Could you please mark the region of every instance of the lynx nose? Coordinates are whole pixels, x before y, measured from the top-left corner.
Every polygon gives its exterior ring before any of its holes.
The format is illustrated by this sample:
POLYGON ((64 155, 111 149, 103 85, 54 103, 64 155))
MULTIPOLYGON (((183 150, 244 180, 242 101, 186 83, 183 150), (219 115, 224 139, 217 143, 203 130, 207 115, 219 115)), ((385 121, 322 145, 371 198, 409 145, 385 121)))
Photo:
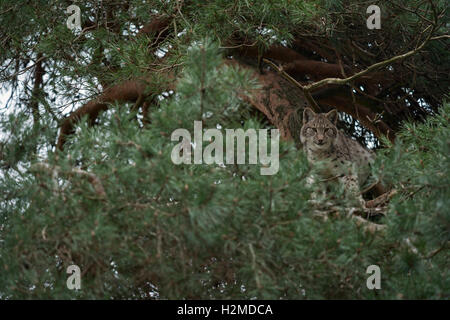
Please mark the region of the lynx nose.
POLYGON ((317 139, 317 144, 321 145, 322 143, 323 145, 323 136, 318 136, 317 139))

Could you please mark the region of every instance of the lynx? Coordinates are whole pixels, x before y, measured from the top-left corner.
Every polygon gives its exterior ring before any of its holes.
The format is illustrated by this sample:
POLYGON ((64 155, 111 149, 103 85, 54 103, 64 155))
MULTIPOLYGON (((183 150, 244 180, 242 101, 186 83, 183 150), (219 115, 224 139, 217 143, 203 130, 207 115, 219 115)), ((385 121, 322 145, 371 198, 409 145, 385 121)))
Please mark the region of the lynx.
MULTIPOLYGON (((356 141, 346 136, 336 128, 338 116, 337 110, 333 110, 327 113, 323 113, 317 114, 309 108, 305 108, 303 115, 303 125, 300 132, 300 139, 309 162, 313 165, 317 162, 323 162, 324 165, 318 171, 319 180, 330 180, 337 179, 345 186, 345 190, 355 196, 363 207, 365 203, 360 193, 360 187, 365 183, 369 176, 370 172, 370 166, 374 159, 374 154, 370 151, 362 146, 356 141)), ((314 179, 310 177, 307 182, 314 183, 314 179)))

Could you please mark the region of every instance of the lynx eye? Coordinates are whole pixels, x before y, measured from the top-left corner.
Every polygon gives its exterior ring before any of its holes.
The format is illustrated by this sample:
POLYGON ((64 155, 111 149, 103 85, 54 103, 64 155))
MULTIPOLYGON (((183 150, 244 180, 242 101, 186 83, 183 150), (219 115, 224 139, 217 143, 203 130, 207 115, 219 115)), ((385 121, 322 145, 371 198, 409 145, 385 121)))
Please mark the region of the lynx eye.
POLYGON ((325 134, 329 136, 334 136, 335 134, 334 130, 330 128, 328 128, 327 130, 326 128, 325 134))
POLYGON ((315 128, 308 127, 306 130, 305 134, 308 136, 311 136, 315 134, 316 130, 315 128))

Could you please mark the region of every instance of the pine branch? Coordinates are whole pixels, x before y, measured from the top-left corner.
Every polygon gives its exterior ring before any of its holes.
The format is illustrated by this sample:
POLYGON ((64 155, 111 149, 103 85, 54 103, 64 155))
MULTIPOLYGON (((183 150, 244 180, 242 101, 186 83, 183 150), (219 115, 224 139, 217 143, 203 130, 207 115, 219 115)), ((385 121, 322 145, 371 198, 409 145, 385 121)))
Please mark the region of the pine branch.
POLYGON ((34 172, 39 171, 45 171, 51 174, 53 182, 56 184, 56 179, 59 174, 63 174, 69 176, 77 175, 83 177, 87 179, 94 189, 96 194, 102 199, 106 198, 106 193, 104 189, 103 185, 100 179, 94 174, 78 168, 74 168, 69 171, 64 171, 58 166, 51 166, 46 163, 41 162, 33 164, 30 168, 30 171, 34 172))
MULTIPOLYGON (((411 56, 415 54, 423 48, 427 44, 431 37, 434 31, 433 27, 427 38, 423 41, 421 45, 410 51, 404 54, 396 56, 381 62, 376 63, 357 73, 349 77, 345 78, 328 78, 312 83, 308 85, 302 85, 288 74, 283 68, 278 66, 269 60, 264 57, 263 61, 268 64, 283 75, 286 79, 301 89, 302 89, 311 105, 315 109, 316 113, 320 111, 320 108, 316 102, 311 98, 310 91, 330 84, 341 85, 347 84, 349 82, 359 78, 374 70, 375 70, 411 56)), ((421 33, 425 33, 431 26, 429 26, 421 33)))
MULTIPOLYGON (((344 85, 369 73, 374 70, 378 69, 391 64, 397 61, 405 59, 419 52, 432 38, 435 28, 436 23, 433 23, 423 30, 421 34, 426 33, 429 28, 432 28, 425 40, 416 48, 404 54, 396 56, 386 60, 376 63, 357 73, 346 78, 326 78, 308 85, 302 85, 287 73, 283 68, 276 65, 268 59, 263 58, 263 61, 279 72, 289 81, 304 91, 306 97, 315 111, 319 113, 320 107, 311 96, 310 92, 315 89, 323 87, 331 84, 340 85, 344 85)), ((434 37, 434 39, 446 38, 446 36, 434 37)))
MULTIPOLYGON (((351 81, 359 78, 368 73, 372 71, 391 64, 397 61, 402 60, 415 54, 423 48, 427 44, 431 37, 434 31, 433 27, 427 38, 423 41, 421 45, 410 51, 404 54, 396 56, 378 63, 376 63, 357 73, 349 77, 343 79, 339 78, 329 78, 323 79, 319 81, 305 86, 301 86, 302 89, 308 91, 322 87, 328 84, 334 84, 341 85, 346 84, 351 81)), ((429 26, 421 33, 425 33, 431 26, 429 26)))

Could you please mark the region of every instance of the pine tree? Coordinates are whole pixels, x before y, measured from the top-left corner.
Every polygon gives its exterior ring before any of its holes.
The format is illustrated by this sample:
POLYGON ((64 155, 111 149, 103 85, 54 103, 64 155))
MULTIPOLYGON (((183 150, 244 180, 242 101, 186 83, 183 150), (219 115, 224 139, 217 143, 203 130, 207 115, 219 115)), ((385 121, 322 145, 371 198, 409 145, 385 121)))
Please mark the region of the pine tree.
POLYGON ((379 3, 383 14, 382 30, 366 29, 366 6, 357 1, 211 1, 201 4, 195 1, 85 1, 76 4, 81 8, 81 29, 67 29, 65 11, 72 1, 20 3, 7 0, 0 5, 1 21, 0 82, 11 96, 0 114, 0 298, 65 299, 79 298, 102 299, 449 299, 450 285, 448 244, 450 239, 449 187, 450 145, 448 86, 449 61, 445 1, 396 1, 379 3), (329 191, 331 204, 318 209, 309 203, 312 187, 306 184, 306 177, 314 170, 301 150, 298 132, 304 107, 315 102, 319 112, 338 108, 341 129, 378 152, 372 176, 396 192, 381 217, 359 220, 348 218, 352 208, 339 185, 329 191), (217 128, 225 135, 225 129, 280 129, 279 171, 273 175, 261 175, 262 164, 220 164, 173 164, 172 151, 179 142, 170 138, 175 129, 184 128, 194 137, 194 121, 200 121, 204 130, 217 128), (397 60, 341 85, 328 84, 310 92, 305 86, 329 77, 342 79, 410 51, 408 58, 397 60), (368 290, 366 269, 373 264, 381 268, 381 290, 368 290), (81 267, 81 290, 69 290, 66 285, 68 265, 81 267), (372 232, 366 226, 383 226, 372 232))

